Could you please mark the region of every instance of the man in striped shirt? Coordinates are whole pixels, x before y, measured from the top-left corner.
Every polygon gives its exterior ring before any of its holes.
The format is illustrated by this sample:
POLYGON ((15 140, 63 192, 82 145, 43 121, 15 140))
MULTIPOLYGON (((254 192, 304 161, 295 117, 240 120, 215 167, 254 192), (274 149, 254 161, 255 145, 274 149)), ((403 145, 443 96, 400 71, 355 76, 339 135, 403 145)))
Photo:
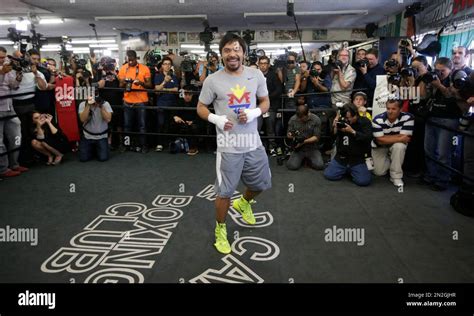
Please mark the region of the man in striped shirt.
POLYGON ((403 174, 402 167, 408 142, 410 142, 414 126, 414 119, 413 115, 409 113, 401 112, 402 103, 398 100, 391 99, 387 101, 386 106, 387 111, 374 117, 372 124, 374 141, 373 144, 372 155, 374 162, 374 173, 379 176, 384 176, 390 169, 390 179, 395 186, 403 186, 403 174))

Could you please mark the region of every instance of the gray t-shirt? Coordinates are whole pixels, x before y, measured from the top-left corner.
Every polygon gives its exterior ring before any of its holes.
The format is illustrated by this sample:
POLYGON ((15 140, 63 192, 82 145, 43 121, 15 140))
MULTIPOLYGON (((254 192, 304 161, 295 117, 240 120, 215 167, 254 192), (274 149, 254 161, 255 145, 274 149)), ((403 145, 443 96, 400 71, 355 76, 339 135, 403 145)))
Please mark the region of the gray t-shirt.
MULTIPOLYGON (((108 123, 102 118, 101 109, 96 106, 90 108, 92 113, 88 122, 84 126, 83 124, 84 130, 84 135, 86 139, 93 140, 97 140, 109 137, 107 133, 100 135, 92 135, 86 132, 86 130, 92 133, 102 133, 108 129, 108 123)), ((109 103, 106 101, 102 104, 108 113, 114 113, 109 103)), ((85 105, 85 101, 80 103, 78 112, 80 113, 84 111, 85 105)))
POLYGON ((213 104, 215 115, 226 115, 229 120, 234 124, 231 130, 225 132, 216 127, 217 139, 217 152, 242 153, 253 151, 262 146, 259 134, 257 129, 258 121, 256 118, 252 122, 245 124, 238 123, 238 110, 253 109, 257 107, 257 97, 263 97, 268 96, 268 92, 265 78, 260 70, 248 67, 244 67, 243 73, 239 76, 233 76, 221 70, 211 75, 205 80, 200 94, 199 101, 206 105, 213 104))

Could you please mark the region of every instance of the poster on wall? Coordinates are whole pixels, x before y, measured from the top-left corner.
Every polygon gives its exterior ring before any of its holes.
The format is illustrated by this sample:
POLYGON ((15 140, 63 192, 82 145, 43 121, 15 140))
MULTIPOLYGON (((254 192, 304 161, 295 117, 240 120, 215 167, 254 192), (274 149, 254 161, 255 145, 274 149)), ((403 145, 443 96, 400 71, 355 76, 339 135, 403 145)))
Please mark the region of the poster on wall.
POLYGON ((273 41, 274 39, 274 35, 273 31, 265 30, 258 30, 260 31, 255 31, 255 39, 257 42, 264 41, 273 41))
POLYGON ((186 35, 187 42, 199 42, 199 32, 187 32, 186 35))
POLYGON ((277 41, 298 40, 297 30, 276 30, 274 33, 274 39, 277 41))
POLYGON ((186 32, 179 32, 179 42, 182 43, 186 42, 186 32))
POLYGON ((176 32, 169 32, 168 35, 169 36, 168 41, 168 45, 170 46, 174 46, 178 45, 178 33, 176 32))
POLYGON ((351 39, 356 40, 366 40, 367 38, 366 34, 365 29, 361 29, 353 28, 351 34, 351 39))
POLYGON ((168 46, 168 36, 167 32, 162 32, 154 31, 156 32, 151 32, 150 37, 150 44, 154 46, 168 46))
POLYGON ((128 32, 126 33, 122 32, 121 34, 120 32, 121 39, 121 43, 123 47, 123 50, 127 50, 144 51, 149 49, 149 33, 147 32, 128 32))
POLYGON ((328 36, 327 29, 316 29, 312 31, 312 39, 315 40, 327 40, 328 36))

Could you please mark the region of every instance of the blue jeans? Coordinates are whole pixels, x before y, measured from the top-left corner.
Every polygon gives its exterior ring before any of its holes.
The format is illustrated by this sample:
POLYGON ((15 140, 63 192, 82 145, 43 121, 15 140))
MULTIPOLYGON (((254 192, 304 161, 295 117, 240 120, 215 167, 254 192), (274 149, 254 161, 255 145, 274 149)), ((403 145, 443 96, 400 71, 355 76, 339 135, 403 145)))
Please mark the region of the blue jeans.
MULTIPOLYGON (((146 133, 146 109, 143 107, 147 105, 144 103, 129 104, 124 101, 124 133, 132 132, 137 118, 138 116, 138 129, 140 133, 146 133)), ((146 146, 146 135, 139 135, 139 141, 141 146, 146 146)))
POLYGON ((99 140, 92 140, 86 139, 83 135, 80 140, 79 149, 79 157, 81 162, 85 162, 91 160, 95 153, 99 161, 105 161, 109 159, 109 150, 107 138, 103 138, 99 140))
POLYGON ((351 172, 350 173, 352 177, 352 181, 356 184, 360 186, 367 186, 371 183, 372 177, 371 179, 371 174, 367 168, 366 163, 361 163, 353 166, 340 164, 336 159, 332 159, 327 167, 324 171, 324 176, 329 180, 335 181, 343 178, 347 172, 351 172))
MULTIPOLYGON (((430 121, 456 130, 460 122, 456 119, 443 118, 429 117, 425 129, 425 142, 424 146, 425 154, 435 159, 439 162, 448 166, 451 166, 452 155, 454 146, 453 139, 455 133, 429 124, 430 121)), ((450 179, 451 172, 447 169, 438 165, 438 164, 426 157, 426 163, 427 171, 425 175, 425 180, 443 187, 447 187, 450 179)))

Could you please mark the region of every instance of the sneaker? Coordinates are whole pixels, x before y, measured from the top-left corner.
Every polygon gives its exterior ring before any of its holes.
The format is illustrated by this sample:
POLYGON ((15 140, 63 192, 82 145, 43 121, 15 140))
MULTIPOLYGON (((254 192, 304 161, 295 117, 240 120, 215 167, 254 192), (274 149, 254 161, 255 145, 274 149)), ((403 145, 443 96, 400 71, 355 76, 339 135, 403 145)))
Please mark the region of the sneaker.
POLYGON ((10 169, 7 169, 7 171, 1 174, 0 175, 1 178, 5 178, 18 176, 22 173, 18 171, 14 171, 10 169))
POLYGON ((15 168, 12 168, 13 171, 20 172, 20 173, 27 172, 29 169, 25 167, 19 166, 15 168))
POLYGON ((140 152, 144 154, 148 153, 149 151, 148 147, 146 146, 144 146, 142 147, 140 152))
POLYGON ((215 235, 215 237, 216 241, 214 245, 219 252, 224 254, 228 254, 231 253, 231 247, 227 239, 227 237, 226 224, 224 223, 220 224, 216 222, 215 235))
POLYGON ((390 178, 390 180, 395 186, 400 187, 400 186, 404 186, 404 183, 402 179, 396 179, 390 178))
POLYGON ((161 145, 157 145, 155 149, 156 152, 161 152, 163 150, 163 146, 161 145))
POLYGON ((277 156, 277 154, 276 150, 272 148, 270 151, 270 156, 275 157, 277 156))
POLYGON ((187 153, 187 155, 192 156, 193 156, 199 153, 200 152, 196 149, 190 149, 187 153))
POLYGON ((136 146, 134 149, 135 152, 140 153, 141 151, 141 147, 140 146, 136 146))
POLYGON ((279 155, 279 156, 283 155, 283 151, 282 151, 281 147, 278 147, 276 151, 277 155, 279 155))
POLYGON ((251 225, 255 225, 256 221, 252 211, 251 204, 257 203, 253 199, 249 202, 245 200, 243 196, 239 199, 234 200, 233 204, 233 208, 239 212, 244 220, 246 222, 251 225))

